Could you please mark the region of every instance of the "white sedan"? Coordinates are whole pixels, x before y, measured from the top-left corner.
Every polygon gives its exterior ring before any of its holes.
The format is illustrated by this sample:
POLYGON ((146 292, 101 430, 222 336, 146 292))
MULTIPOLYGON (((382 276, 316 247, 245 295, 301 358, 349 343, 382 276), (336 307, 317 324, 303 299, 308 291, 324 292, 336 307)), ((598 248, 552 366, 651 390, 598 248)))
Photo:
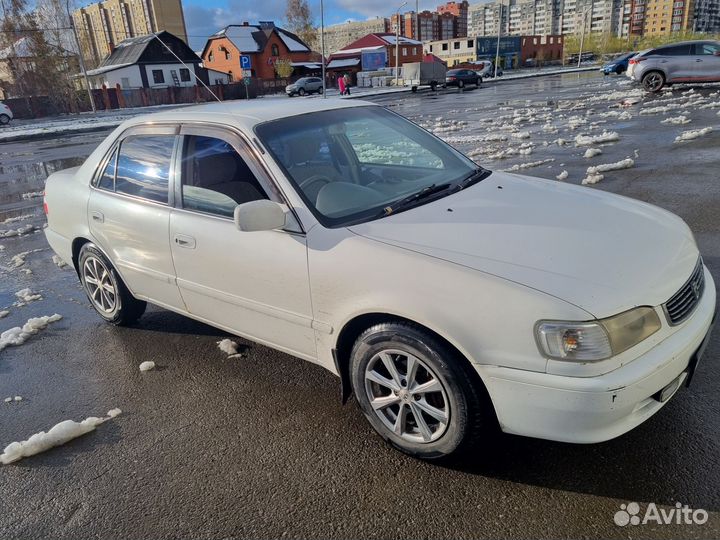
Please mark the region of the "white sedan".
POLYGON ((290 103, 210 104, 135 118, 116 129, 80 167, 53 174, 46 183, 47 239, 56 253, 75 268, 97 314, 112 324, 136 322, 149 302, 323 366, 340 377, 343 400, 353 392, 369 422, 385 439, 403 451, 424 458, 442 457, 468 447, 496 426, 509 433, 577 443, 599 442, 621 435, 656 413, 692 375, 715 317, 715 282, 702 262, 692 232, 680 218, 657 207, 585 187, 485 170, 439 139, 393 112, 362 101, 308 100, 290 103))

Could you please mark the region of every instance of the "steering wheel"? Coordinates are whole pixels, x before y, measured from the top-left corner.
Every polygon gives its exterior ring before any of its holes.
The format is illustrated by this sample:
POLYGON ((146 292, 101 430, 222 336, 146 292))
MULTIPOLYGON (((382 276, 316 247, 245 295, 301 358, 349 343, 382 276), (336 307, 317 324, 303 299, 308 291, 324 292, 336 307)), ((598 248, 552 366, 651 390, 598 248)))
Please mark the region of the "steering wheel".
POLYGON ((310 176, 301 182, 299 183, 299 187, 305 191, 307 187, 315 183, 319 182, 323 182, 323 186, 318 186, 321 188, 327 184, 333 182, 329 178, 320 174, 315 174, 310 176))

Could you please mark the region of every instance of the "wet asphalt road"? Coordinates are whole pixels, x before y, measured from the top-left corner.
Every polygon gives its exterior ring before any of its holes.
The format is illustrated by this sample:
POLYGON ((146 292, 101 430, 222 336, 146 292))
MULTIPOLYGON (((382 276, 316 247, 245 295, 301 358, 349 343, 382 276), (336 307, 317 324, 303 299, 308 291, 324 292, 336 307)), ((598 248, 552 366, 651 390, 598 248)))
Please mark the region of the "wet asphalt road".
MULTIPOLYGON (((353 402, 343 408, 338 402, 338 381, 322 368, 247 342, 247 357, 228 360, 215 344, 225 333, 154 307, 132 329, 105 326, 91 311, 72 271, 55 267, 42 233, 0 240, 0 309, 10 306, 10 315, 0 321, 0 330, 23 324, 29 317, 61 313, 64 318, 22 346, 0 351, 0 397, 22 395, 22 402, 0 403, 0 445, 23 439, 64 419, 80 420, 119 407, 124 413, 81 439, 0 469, 0 538, 340 537, 347 538, 476 538, 480 537, 713 538, 720 536, 720 409, 718 402, 720 331, 714 334, 691 387, 678 393, 658 414, 633 431, 611 442, 589 446, 576 446, 510 436, 491 439, 475 456, 454 464, 428 464, 401 455, 378 440, 353 402), (614 526, 613 514, 630 501, 673 507, 678 502, 711 512, 707 525, 614 526), (24 307, 12 307, 15 292, 28 286, 45 297, 24 307), (24 266, 9 268, 12 255, 33 249, 24 266), (139 363, 153 359, 160 368, 140 374, 139 363)), ((568 75, 503 84, 470 91, 381 98, 384 104, 433 129, 448 127, 452 120, 469 122, 456 131, 439 132, 464 151, 504 149, 533 141, 533 153, 497 161, 479 153, 478 161, 494 169, 552 158, 556 160, 522 172, 550 178, 567 169, 569 182, 580 182, 588 165, 614 162, 637 153, 634 168, 606 173, 604 181, 586 189, 605 189, 664 206, 687 220, 717 281, 720 272, 720 108, 699 108, 718 101, 717 87, 694 88, 707 102, 678 101, 685 107, 665 114, 639 115, 643 102, 629 107, 630 120, 596 116, 612 110, 631 87, 590 75, 568 75), (603 128, 619 132, 620 142, 603 147, 604 154, 589 160, 581 157, 585 149, 542 142, 602 132, 603 128), (541 131, 547 119, 512 122, 512 115, 528 106, 555 121, 556 135, 541 131), (477 140, 487 133, 510 133, 508 123, 532 137, 489 143, 477 140), (714 126, 714 133, 679 145, 672 141, 683 130, 714 126), (693 121, 683 126, 662 125, 660 120, 683 112, 693 121), (563 126, 572 115, 583 115, 588 122, 574 130, 563 126), (607 120, 594 129, 589 123, 607 120)), ((0 145, 0 230, 43 221, 39 200, 21 200, 21 194, 40 189, 47 172, 77 163, 104 137, 97 133, 51 140, 0 145), (34 217, 17 224, 1 224, 5 218, 32 212, 34 217)), ((675 88, 671 96, 645 98, 653 101, 673 99, 688 89, 675 88)))

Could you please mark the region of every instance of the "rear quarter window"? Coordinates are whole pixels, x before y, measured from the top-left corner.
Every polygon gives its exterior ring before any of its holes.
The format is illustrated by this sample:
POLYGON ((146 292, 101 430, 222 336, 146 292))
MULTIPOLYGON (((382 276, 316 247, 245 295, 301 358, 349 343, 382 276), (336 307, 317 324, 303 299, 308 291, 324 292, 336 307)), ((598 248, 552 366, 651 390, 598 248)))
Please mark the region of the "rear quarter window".
POLYGON ((170 168, 176 137, 172 135, 131 135, 122 141, 117 158, 115 188, 116 192, 134 196, 160 203, 167 204, 170 168))

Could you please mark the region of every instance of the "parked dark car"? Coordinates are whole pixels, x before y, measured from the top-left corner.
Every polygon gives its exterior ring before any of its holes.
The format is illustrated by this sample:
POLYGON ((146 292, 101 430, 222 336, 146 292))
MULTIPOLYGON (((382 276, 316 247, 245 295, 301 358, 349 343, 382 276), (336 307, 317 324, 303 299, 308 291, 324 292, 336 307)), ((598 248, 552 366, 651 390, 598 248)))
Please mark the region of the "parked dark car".
POLYGON ((462 88, 467 85, 476 85, 478 88, 482 82, 482 77, 479 76, 477 72, 469 69, 453 69, 446 72, 445 87, 455 86, 459 88, 462 88))
POLYGON ((627 70, 630 59, 638 53, 636 52, 629 52, 616 57, 604 65, 600 70, 603 74, 608 75, 612 73, 621 74, 627 70))

